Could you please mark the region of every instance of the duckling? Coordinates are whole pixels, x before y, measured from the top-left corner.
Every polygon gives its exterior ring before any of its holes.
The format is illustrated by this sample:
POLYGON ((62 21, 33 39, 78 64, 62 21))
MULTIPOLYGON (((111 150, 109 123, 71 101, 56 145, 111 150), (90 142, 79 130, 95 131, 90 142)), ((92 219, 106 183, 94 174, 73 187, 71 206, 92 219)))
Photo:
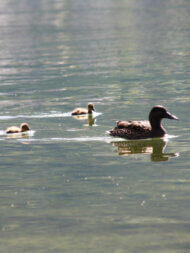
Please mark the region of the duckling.
POLYGON ((72 111, 72 115, 79 115, 88 114, 92 114, 92 111, 95 111, 95 108, 93 103, 88 103, 87 108, 88 109, 82 108, 76 108, 72 111))
POLYGON ((151 110, 149 114, 149 121, 117 121, 117 126, 112 130, 108 131, 111 136, 115 136, 130 139, 141 139, 157 137, 162 137, 166 134, 166 130, 162 127, 161 120, 164 118, 172 119, 174 120, 178 120, 178 118, 170 113, 169 113, 165 107, 160 105, 155 105, 151 110))
POLYGON ((7 134, 12 133, 20 133, 25 132, 30 130, 30 128, 28 124, 27 123, 23 123, 19 126, 21 127, 14 126, 8 127, 6 130, 6 132, 7 134))

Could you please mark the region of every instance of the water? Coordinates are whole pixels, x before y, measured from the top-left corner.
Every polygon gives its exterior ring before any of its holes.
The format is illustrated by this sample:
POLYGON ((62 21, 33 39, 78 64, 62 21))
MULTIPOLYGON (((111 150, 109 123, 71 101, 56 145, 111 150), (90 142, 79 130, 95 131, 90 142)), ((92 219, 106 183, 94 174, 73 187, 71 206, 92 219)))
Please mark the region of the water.
POLYGON ((190 123, 189 114, 190 79, 189 72, 189 21, 190 2, 185 0, 157 1, 150 0, 136 1, 121 0, 117 1, 108 0, 102 1, 71 0, 53 1, 42 0, 24 1, 9 0, 0 2, 0 124, 0 152, 1 156, 0 171, 0 252, 38 252, 42 253, 75 252, 130 252, 189 253, 190 245, 190 208, 189 127, 190 123), (163 139, 128 141, 111 137, 105 132, 114 127, 116 119, 147 119, 150 108, 156 104, 161 104, 167 107, 169 111, 179 117, 179 121, 164 120, 163 124, 169 134, 163 139), (88 102, 93 102, 97 110, 94 118, 76 118, 71 116, 71 111, 77 106, 85 107, 88 102), (23 122, 28 122, 32 130, 26 135, 6 135, 4 130, 10 125, 19 125, 23 122))

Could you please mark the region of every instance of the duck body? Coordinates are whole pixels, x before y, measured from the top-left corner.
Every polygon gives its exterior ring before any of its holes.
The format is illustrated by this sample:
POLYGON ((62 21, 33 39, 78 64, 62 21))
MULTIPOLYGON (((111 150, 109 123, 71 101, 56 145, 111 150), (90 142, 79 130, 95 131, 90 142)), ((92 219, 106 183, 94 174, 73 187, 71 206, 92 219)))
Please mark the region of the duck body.
POLYGON ((92 111, 95 111, 94 104, 93 103, 89 103, 87 106, 87 110, 86 108, 76 108, 72 111, 72 115, 81 115, 88 114, 92 114, 92 111))
POLYGON ((119 121, 118 120, 117 125, 114 129, 109 131, 110 135, 117 137, 119 137, 129 139, 143 139, 157 137, 162 137, 164 136, 166 132, 164 128, 156 130, 157 131, 152 131, 151 125, 150 125, 149 121, 119 121))
POLYGON ((81 115, 88 114, 88 110, 84 108, 76 108, 72 111, 72 115, 81 115))
POLYGON ((30 128, 28 124, 27 123, 23 123, 19 126, 21 127, 13 126, 7 128, 6 131, 7 134, 12 133, 22 133, 30 130, 30 128))
POLYGON ((129 139, 142 139, 158 137, 162 137, 166 134, 166 130, 162 127, 161 121, 163 118, 167 118, 175 120, 179 119, 178 118, 167 111, 165 107, 161 106, 157 106, 153 107, 149 115, 149 121, 117 121, 117 124, 115 128, 109 131, 109 134, 112 136, 124 138, 129 139))

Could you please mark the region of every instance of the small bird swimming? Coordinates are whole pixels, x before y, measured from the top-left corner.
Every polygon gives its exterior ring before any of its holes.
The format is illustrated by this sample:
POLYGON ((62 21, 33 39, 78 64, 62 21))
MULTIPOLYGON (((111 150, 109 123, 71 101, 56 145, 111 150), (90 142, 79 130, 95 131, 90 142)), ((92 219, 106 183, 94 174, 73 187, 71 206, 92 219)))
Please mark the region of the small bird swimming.
POLYGON ((21 127, 14 126, 8 127, 6 130, 6 132, 7 134, 12 133, 20 133, 25 132, 30 130, 30 128, 28 124, 27 123, 23 123, 19 126, 21 127))
POLYGON ((117 126, 113 129, 107 132, 112 136, 120 137, 128 139, 141 139, 157 137, 162 137, 166 134, 166 130, 163 127, 161 123, 162 119, 166 118, 176 120, 178 120, 178 118, 170 113, 169 113, 165 107, 160 105, 155 105, 151 110, 149 114, 149 121, 117 121, 117 126))
POLYGON ((92 111, 95 111, 95 108, 93 103, 88 103, 87 108, 88 109, 82 108, 76 108, 72 111, 72 115, 79 115, 88 114, 92 114, 92 111))

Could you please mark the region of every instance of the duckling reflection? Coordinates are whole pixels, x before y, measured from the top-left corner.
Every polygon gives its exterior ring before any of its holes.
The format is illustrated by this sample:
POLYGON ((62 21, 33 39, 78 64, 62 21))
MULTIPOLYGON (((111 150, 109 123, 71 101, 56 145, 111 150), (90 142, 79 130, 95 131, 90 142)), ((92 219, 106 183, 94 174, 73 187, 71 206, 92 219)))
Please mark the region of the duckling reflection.
POLYGON ((13 133, 7 134, 7 136, 5 137, 10 138, 20 138, 29 139, 29 134, 26 132, 23 132, 19 133, 13 133))
POLYGON ((30 142, 28 141, 30 137, 28 133, 26 132, 22 132, 24 133, 13 133, 7 134, 6 138, 9 139, 22 139, 24 140, 20 142, 23 144, 30 144, 30 142))
POLYGON ((74 118, 78 120, 88 120, 88 124, 89 126, 93 126, 94 125, 96 121, 96 117, 92 117, 94 116, 91 114, 84 114, 82 115, 76 115, 74 116, 73 114, 73 118, 74 118))
POLYGON ((164 140, 159 138, 159 139, 144 140, 130 141, 123 141, 111 142, 113 146, 119 147, 118 148, 118 154, 122 156, 127 156, 133 154, 150 154, 151 160, 152 161, 154 162, 167 161, 171 158, 174 157, 176 157, 180 154, 176 153, 164 153, 164 150, 167 144, 168 143, 164 140))

